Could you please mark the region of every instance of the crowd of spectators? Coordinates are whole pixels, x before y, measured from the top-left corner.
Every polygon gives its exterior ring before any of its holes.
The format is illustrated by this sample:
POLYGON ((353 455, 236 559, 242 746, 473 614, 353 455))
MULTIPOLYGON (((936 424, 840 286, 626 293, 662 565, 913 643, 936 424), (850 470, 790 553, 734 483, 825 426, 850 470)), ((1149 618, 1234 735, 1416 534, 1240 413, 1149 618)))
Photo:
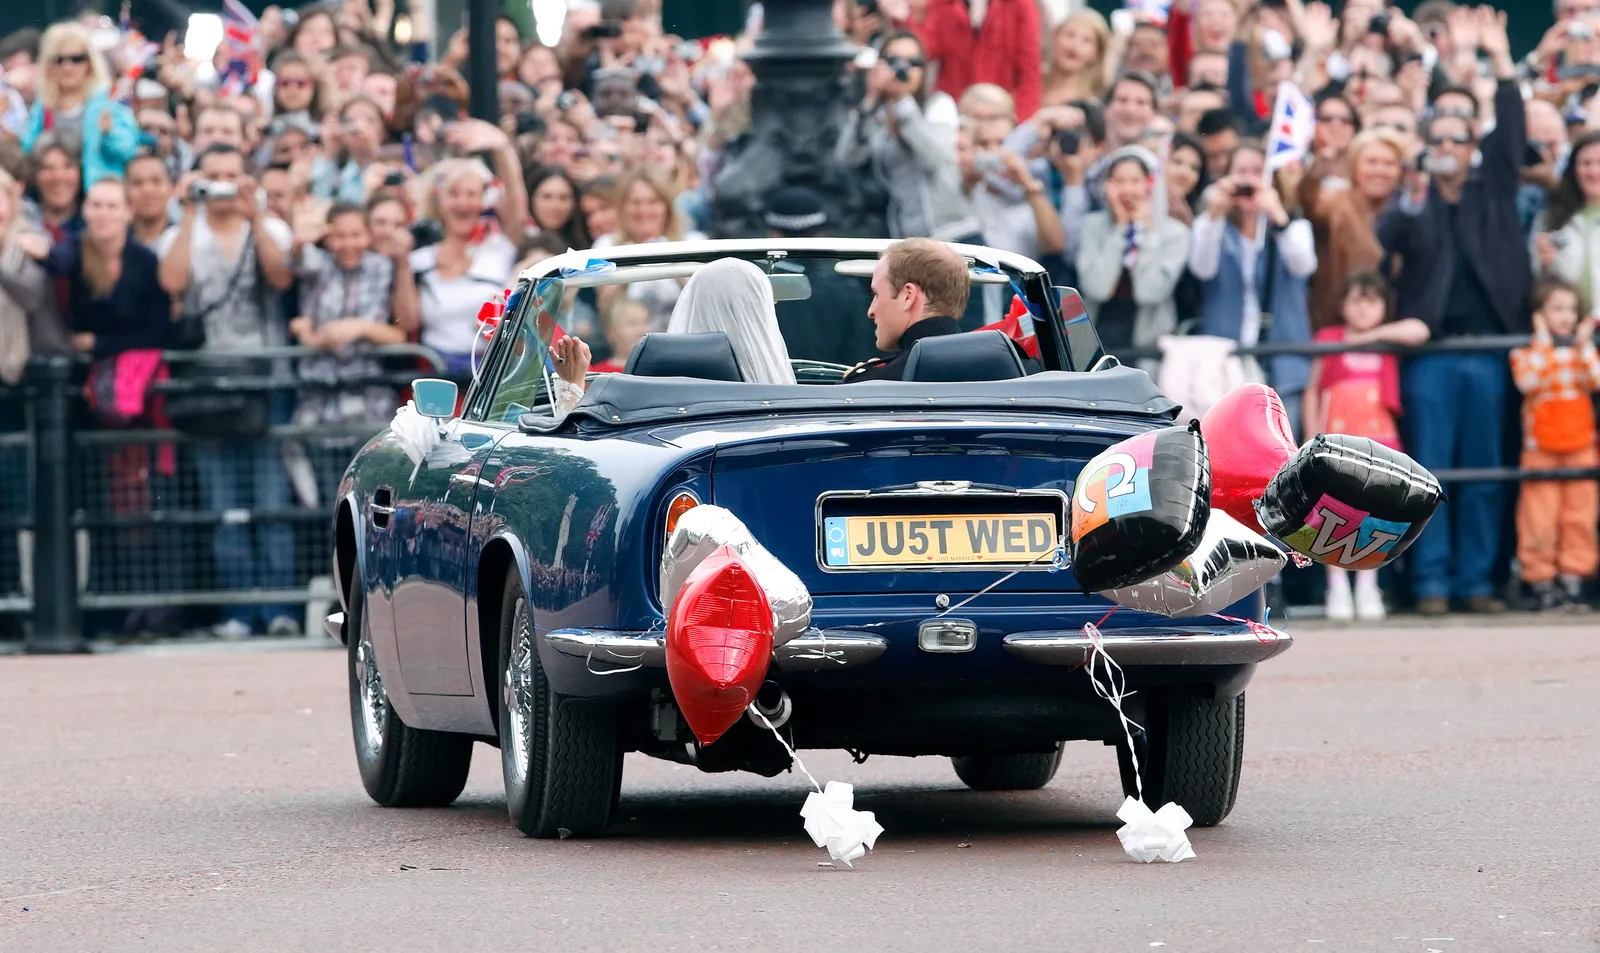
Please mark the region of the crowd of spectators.
MULTIPOLYGON (((879 181, 888 203, 880 234, 977 242, 1031 256, 1080 293, 1108 352, 1151 371, 1177 400, 1200 412, 1231 383, 1259 379, 1278 389, 1299 437, 1339 429, 1403 448, 1429 468, 1593 466, 1596 448, 1588 392, 1600 375, 1592 341, 1600 198, 1600 2, 1563 0, 1536 50, 1515 57, 1503 12, 1429 0, 1408 16, 1377 1, 1184 0, 1053 18, 1037 0, 835 0, 834 21, 864 52, 848 68, 852 100, 833 158, 879 181), (1513 365, 1504 350, 1442 350, 1401 360, 1379 353, 1239 355, 1257 344, 1418 344, 1472 336, 1533 333, 1513 365), (1315 109, 1309 143, 1272 122, 1290 93, 1315 109), (1518 393, 1526 394, 1526 427, 1503 440, 1498 421, 1517 421, 1518 393)), ((674 240, 715 233, 713 186, 726 148, 750 128, 753 34, 689 41, 663 32, 658 0, 570 0, 557 45, 545 47, 504 17, 494 27, 500 122, 467 119, 466 31, 432 38, 416 20, 399 29, 392 0, 342 2, 263 12, 249 58, 227 43, 200 60, 173 35, 142 61, 109 20, 94 15, 0 38, 0 377, 15 382, 28 352, 77 351, 109 367, 102 418, 124 411, 117 388, 168 371, 120 356, 179 346, 238 356, 289 343, 326 353, 297 363, 300 376, 325 382, 372 377, 372 347, 417 340, 469 374, 480 306, 526 264, 569 249, 674 240)), ((320 467, 304 492, 265 431, 274 422, 324 426, 386 417, 394 391, 355 383, 270 398, 173 401, 169 422, 215 438, 190 456, 210 510, 274 509, 330 491, 337 471, 320 467)), ((1455 485, 1448 506, 1412 549, 1402 593, 1424 613, 1501 611, 1496 556, 1509 546, 1511 483, 1455 485)), ((1525 484, 1516 518, 1516 567, 1544 608, 1577 605, 1596 570, 1594 483, 1525 484)), ((600 369, 614 367, 642 332, 664 329, 681 286, 663 280, 600 296, 583 320, 600 369)), ((218 577, 229 588, 287 589, 293 574, 287 526, 223 524, 211 546, 218 577)), ((1372 619, 1386 611, 1376 578, 1328 576, 1328 614, 1372 619)), ((294 629, 290 606, 236 606, 219 624, 230 634, 294 629)), ((168 474, 170 460, 116 462, 111 475, 168 474)), ((790 217, 814 219, 822 203, 790 193, 790 217)))

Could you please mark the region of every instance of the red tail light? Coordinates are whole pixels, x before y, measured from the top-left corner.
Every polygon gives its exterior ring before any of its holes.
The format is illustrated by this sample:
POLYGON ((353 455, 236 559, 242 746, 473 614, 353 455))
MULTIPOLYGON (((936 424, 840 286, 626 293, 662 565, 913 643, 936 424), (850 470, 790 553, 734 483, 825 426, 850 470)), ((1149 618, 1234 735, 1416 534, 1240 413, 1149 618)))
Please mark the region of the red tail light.
POLYGON ((677 703, 690 727, 702 744, 711 744, 738 720, 755 696, 765 677, 772 653, 772 610, 764 590, 732 549, 724 546, 701 563, 686 581, 670 609, 666 643, 667 674, 677 703))

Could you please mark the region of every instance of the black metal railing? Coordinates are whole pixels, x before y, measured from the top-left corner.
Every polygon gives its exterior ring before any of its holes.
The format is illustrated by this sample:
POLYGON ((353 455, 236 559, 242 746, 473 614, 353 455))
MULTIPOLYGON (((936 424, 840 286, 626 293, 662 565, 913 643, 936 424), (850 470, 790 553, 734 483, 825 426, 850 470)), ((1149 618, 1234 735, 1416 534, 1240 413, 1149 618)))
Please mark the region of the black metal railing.
MULTIPOLYGON (((298 423, 280 416, 267 430, 262 470, 289 483, 264 494, 247 479, 220 496, 206 481, 200 464, 215 443, 147 424, 126 428, 102 427, 89 416, 82 394, 88 363, 80 358, 38 358, 17 386, 0 386, 0 645, 40 652, 81 651, 88 631, 115 635, 119 619, 162 612, 185 616, 183 629, 192 632, 208 613, 267 607, 301 607, 329 596, 332 490, 352 453, 389 423, 387 415, 340 424, 298 423), (246 586, 230 576, 226 539, 274 548, 272 571, 257 574, 246 586), (169 472, 154 472, 169 448, 169 472)), ((371 387, 402 389, 420 373, 443 376, 443 361, 428 349, 402 344, 366 352, 389 363, 417 363, 416 369, 387 369, 357 378, 326 380, 301 377, 292 359, 324 354, 291 347, 254 350, 247 357, 261 373, 185 376, 152 384, 152 394, 226 393, 307 394, 371 387)), ((1381 351, 1403 355, 1506 351, 1527 343, 1527 337, 1499 336, 1435 341, 1422 346, 1265 343, 1235 351, 1242 357, 1381 351)), ((1446 484, 1600 478, 1600 467, 1532 471, 1504 467, 1444 470, 1435 474, 1446 484)), ((165 354, 174 365, 210 358, 204 351, 165 354)), ((237 367, 238 355, 216 355, 237 367)), ((1484 437, 1499 439, 1498 423, 1484 437)), ((1125 357, 1159 357, 1155 351, 1125 357)))
MULTIPOLYGON (((159 616, 164 631, 194 631, 207 610, 227 612, 277 606, 298 625, 308 601, 327 597, 333 488, 353 452, 389 423, 386 413, 338 423, 298 423, 279 413, 263 437, 249 442, 261 465, 256 469, 233 458, 219 487, 214 462, 232 446, 144 422, 134 427, 106 427, 93 420, 82 396, 88 362, 69 358, 37 358, 16 387, 0 386, 0 644, 19 643, 34 652, 80 651, 87 631, 116 635, 121 620, 142 625, 159 616), (246 541, 253 580, 242 586, 225 539, 246 541)), ((274 401, 291 395, 379 387, 396 394, 418 376, 443 374, 443 361, 430 349, 400 344, 363 352, 397 369, 328 381, 299 376, 294 359, 324 354, 293 347, 259 349, 247 355, 259 374, 219 373, 152 382, 150 394, 259 393, 274 401)), ((239 356, 200 351, 163 354, 172 366, 217 359, 237 370, 239 356)))

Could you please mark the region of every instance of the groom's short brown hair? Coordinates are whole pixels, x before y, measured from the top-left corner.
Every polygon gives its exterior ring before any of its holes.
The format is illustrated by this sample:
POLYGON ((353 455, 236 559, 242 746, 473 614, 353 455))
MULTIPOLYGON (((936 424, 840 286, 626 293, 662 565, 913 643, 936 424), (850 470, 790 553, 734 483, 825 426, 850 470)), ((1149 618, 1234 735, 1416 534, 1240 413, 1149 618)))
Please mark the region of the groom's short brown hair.
POLYGON ((927 314, 960 318, 965 312, 970 292, 971 279, 966 261, 947 244, 926 237, 917 237, 896 242, 885 249, 880 256, 888 263, 888 280, 896 291, 908 283, 920 287, 927 300, 927 314))

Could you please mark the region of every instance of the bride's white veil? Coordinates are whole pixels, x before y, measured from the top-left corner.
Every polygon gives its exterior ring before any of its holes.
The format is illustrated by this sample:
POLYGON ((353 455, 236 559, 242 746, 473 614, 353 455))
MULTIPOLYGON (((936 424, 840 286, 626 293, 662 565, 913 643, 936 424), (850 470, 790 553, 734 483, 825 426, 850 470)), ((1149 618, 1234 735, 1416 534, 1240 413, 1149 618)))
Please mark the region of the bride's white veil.
POLYGON ((690 278, 675 305, 668 328, 669 333, 722 331, 727 334, 746 381, 762 383, 796 383, 785 343, 778 327, 772 290, 768 277, 752 263, 735 258, 723 258, 705 265, 690 278))

